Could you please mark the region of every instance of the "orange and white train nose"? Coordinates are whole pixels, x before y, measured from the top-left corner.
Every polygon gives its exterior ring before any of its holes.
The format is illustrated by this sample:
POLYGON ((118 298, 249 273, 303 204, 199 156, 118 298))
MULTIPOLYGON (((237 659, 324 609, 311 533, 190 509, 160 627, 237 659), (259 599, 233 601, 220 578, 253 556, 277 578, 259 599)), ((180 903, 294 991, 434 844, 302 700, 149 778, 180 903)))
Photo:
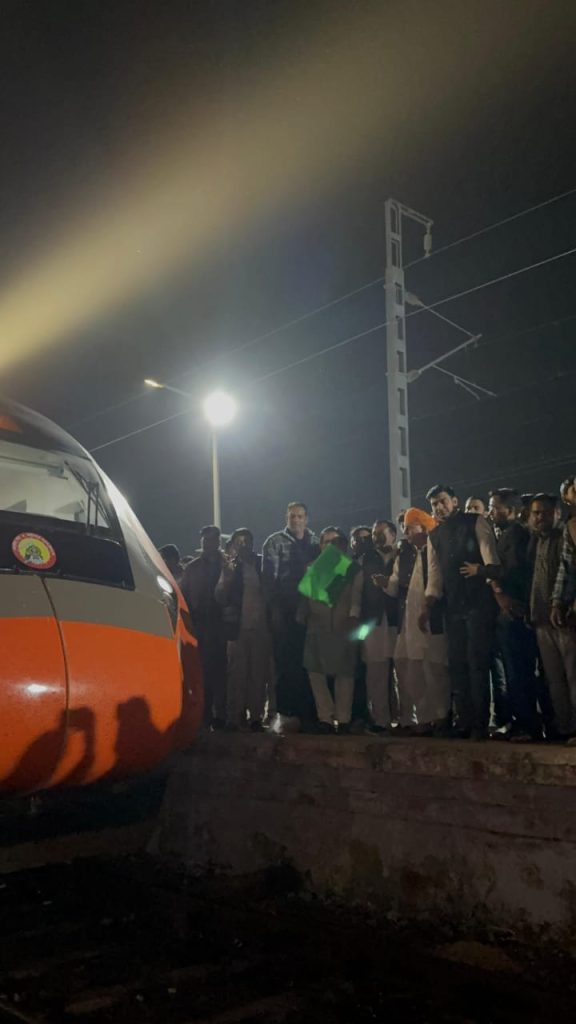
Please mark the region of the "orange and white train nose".
POLYGON ((0 633, 2 701, 2 714, 0 720, 0 786, 2 790, 19 792, 38 789, 50 779, 60 760, 65 745, 68 698, 66 665, 59 627, 42 580, 36 575, 16 576, 0 574, 0 633))
POLYGON ((164 563, 123 498, 79 444, 48 421, 12 403, 0 402, 0 779, 0 792, 29 792, 58 786, 76 786, 145 772, 193 740, 202 716, 202 685, 199 661, 184 602, 164 563))
MULTIPOLYGON (((131 593, 63 580, 44 579, 32 574, 24 576, 0 576, 0 645, 2 652, 2 716, 0 728, 0 790, 16 792, 31 791, 56 785, 82 785, 105 777, 120 778, 150 769, 193 737, 198 701, 188 706, 180 646, 175 640, 171 620, 164 606, 131 593)), ((190 637, 189 664, 196 654, 190 637)))

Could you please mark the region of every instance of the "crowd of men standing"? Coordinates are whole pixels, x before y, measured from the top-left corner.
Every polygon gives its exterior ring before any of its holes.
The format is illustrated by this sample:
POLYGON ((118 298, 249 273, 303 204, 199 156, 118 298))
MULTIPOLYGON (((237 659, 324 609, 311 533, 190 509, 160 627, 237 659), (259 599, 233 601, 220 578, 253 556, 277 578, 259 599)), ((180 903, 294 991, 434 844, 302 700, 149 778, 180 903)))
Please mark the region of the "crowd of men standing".
POLYGON ((561 502, 553 494, 520 495, 510 487, 491 491, 487 507, 481 498, 470 496, 462 510, 452 487, 438 483, 427 492, 430 513, 412 507, 399 515, 397 525, 384 519, 352 530, 349 539, 338 527, 328 526, 317 536, 309 529, 307 505, 295 501, 288 504, 285 527, 267 538, 260 555, 254 552, 254 537, 248 528, 235 529, 222 551, 220 530, 212 525, 201 530, 201 552, 183 567, 177 548, 168 544, 162 552, 187 601, 199 643, 205 683, 205 723, 210 728, 346 733, 407 734, 530 742, 541 740, 576 742, 576 480, 571 477, 562 484, 560 496, 568 517, 563 523, 561 502), (342 588, 331 603, 302 596, 299 586, 307 570, 330 544, 351 557, 342 588))

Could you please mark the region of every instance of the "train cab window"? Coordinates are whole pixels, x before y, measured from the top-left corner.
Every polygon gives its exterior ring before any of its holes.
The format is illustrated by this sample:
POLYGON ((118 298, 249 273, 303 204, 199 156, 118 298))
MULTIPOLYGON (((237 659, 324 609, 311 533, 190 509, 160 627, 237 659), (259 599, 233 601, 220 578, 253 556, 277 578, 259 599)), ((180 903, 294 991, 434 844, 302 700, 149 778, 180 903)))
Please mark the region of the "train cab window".
POLYGON ((58 452, 42 450, 0 440, 0 511, 21 514, 27 517, 45 517, 56 520, 99 532, 111 530, 113 522, 111 508, 98 477, 88 460, 58 452))
POLYGON ((35 533, 37 540, 46 542, 53 553, 53 561, 40 567, 43 575, 133 589, 134 582, 127 550, 120 525, 103 480, 89 459, 79 454, 0 439, 0 573, 18 573, 39 571, 37 562, 23 558, 18 548, 18 539, 35 533))

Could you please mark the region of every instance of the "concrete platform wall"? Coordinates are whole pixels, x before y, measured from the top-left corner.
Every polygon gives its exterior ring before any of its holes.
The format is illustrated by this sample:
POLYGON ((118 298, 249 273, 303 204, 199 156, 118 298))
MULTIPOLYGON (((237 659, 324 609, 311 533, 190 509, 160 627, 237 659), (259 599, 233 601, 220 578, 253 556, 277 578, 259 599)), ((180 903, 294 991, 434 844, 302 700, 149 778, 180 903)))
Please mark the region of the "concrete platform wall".
POLYGON ((375 903, 402 918, 425 916, 493 926, 572 943, 576 940, 576 749, 411 739, 402 740, 347 737, 210 735, 180 759, 170 781, 154 846, 156 854, 177 859, 193 871, 213 870, 241 875, 287 861, 304 874, 313 890, 355 901, 375 903))

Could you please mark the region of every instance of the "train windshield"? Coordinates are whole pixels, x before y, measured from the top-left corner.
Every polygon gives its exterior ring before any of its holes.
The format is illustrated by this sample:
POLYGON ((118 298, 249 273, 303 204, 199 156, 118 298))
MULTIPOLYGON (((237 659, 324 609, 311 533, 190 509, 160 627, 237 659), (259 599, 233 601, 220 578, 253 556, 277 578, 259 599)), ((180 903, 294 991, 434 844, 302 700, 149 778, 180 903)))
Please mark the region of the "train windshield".
POLYGON ((102 484, 95 470, 87 459, 61 452, 40 449, 0 440, 0 511, 28 517, 45 517, 63 524, 76 524, 72 529, 105 534, 113 528, 114 516, 102 484))

